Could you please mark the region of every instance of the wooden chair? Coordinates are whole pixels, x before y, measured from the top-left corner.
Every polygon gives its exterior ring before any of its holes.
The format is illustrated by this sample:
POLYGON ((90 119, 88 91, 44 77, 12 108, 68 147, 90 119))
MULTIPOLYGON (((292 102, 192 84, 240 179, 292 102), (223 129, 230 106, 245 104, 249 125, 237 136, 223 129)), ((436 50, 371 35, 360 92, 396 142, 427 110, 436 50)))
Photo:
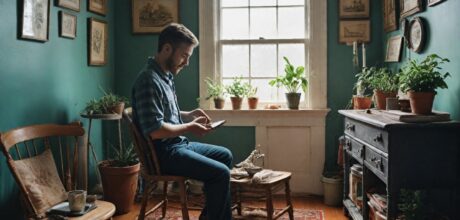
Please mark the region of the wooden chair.
POLYGON ((168 182, 177 182, 180 190, 180 197, 182 212, 182 218, 185 220, 189 219, 187 204, 186 186, 185 182, 187 178, 182 176, 178 176, 162 175, 154 144, 150 138, 144 138, 142 134, 132 120, 132 108, 128 108, 123 111, 123 116, 129 125, 137 154, 141 163, 141 175, 146 183, 142 197, 142 202, 140 212, 138 218, 139 220, 143 220, 148 215, 161 207, 162 209, 162 217, 166 217, 166 211, 168 203, 167 190, 168 182), (152 208, 146 211, 146 207, 148 203, 149 198, 154 187, 157 182, 163 182, 163 199, 152 208))
MULTIPOLYGON (((79 158, 78 149, 82 147, 86 147, 83 136, 85 132, 80 123, 74 123, 67 125, 59 125, 51 124, 35 125, 14 129, 4 133, 0 133, 0 146, 7 159, 7 164, 19 186, 22 197, 23 204, 26 209, 26 218, 40 219, 47 218, 46 210, 57 204, 66 200, 68 191, 77 189, 77 180, 79 168, 79 158)), ((103 201, 96 201, 97 208, 79 217, 70 219, 109 219, 115 212, 115 206, 111 203, 103 201)))

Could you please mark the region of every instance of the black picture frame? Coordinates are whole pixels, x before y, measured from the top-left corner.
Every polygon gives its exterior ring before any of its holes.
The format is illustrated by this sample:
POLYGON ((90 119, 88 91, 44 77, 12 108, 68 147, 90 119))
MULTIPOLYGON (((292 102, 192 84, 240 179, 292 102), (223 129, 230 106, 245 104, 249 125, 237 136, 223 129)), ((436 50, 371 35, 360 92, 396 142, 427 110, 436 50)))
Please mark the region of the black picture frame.
POLYGON ((20 27, 18 33, 18 37, 22 39, 44 42, 48 41, 49 37, 50 0, 22 0, 20 5, 21 9, 19 20, 20 27))

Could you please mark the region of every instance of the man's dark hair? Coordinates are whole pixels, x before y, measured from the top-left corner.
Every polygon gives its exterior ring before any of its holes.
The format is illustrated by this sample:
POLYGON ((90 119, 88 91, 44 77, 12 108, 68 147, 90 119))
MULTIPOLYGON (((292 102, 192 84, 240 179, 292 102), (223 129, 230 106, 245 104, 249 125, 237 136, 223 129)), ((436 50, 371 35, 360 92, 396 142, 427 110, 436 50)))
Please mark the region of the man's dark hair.
POLYGON ((158 51, 159 52, 161 51, 164 45, 168 43, 172 45, 174 49, 182 43, 185 43, 189 45, 198 46, 199 42, 195 35, 188 29, 184 26, 185 25, 174 23, 172 23, 163 29, 159 36, 158 51))

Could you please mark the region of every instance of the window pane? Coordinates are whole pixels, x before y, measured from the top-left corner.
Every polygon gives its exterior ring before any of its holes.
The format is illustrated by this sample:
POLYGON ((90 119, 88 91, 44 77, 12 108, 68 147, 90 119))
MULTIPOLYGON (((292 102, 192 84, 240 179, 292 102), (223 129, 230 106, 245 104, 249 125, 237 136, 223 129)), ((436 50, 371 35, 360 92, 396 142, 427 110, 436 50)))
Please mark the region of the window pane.
POLYGON ((222 77, 234 77, 238 76, 249 77, 249 45, 222 45, 222 77))
POLYGON ((279 67, 278 71, 279 75, 284 75, 284 68, 286 63, 283 58, 283 56, 285 56, 289 59, 290 63, 296 67, 301 65, 305 67, 305 57, 304 44, 280 44, 279 47, 279 58, 278 56, 279 67))
POLYGON ((276 33, 276 9, 274 8, 251 8, 251 22, 250 26, 251 30, 251 38, 254 39, 258 39, 261 37, 268 39, 269 38, 276 38, 277 34, 276 33))
POLYGON ((277 90, 276 86, 271 86, 267 83, 271 80, 265 79, 252 79, 251 83, 253 87, 257 87, 258 88, 257 95, 258 96, 260 101, 272 101, 276 100, 277 90))
POLYGON ((224 7, 233 7, 246 6, 247 8, 248 4, 248 0, 222 0, 221 2, 221 6, 224 7))
POLYGON ((303 5, 305 4, 305 0, 278 0, 278 5, 303 5))
POLYGON ((249 20, 248 9, 222 9, 222 26, 221 31, 223 39, 248 39, 249 33, 249 20))
POLYGON ((276 45, 272 44, 265 45, 251 45, 251 77, 276 77, 277 67, 276 45))
POLYGON ((276 0, 250 0, 250 5, 253 6, 276 6, 276 0))
POLYGON ((279 15, 278 28, 279 38, 304 38, 305 34, 305 14, 304 7, 289 7, 287 8, 279 8, 278 17, 279 15))

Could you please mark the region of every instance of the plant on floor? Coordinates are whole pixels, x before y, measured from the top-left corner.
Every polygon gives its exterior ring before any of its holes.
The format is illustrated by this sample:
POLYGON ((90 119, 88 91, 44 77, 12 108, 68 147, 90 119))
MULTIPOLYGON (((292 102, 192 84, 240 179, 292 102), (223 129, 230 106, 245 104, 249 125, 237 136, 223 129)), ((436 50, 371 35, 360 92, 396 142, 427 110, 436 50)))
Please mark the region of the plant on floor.
POLYGON ((426 216, 424 203, 425 193, 419 190, 416 191, 410 190, 401 189, 400 201, 398 205, 399 210, 403 213, 404 217, 405 220, 418 220, 422 219, 426 216))
POLYGON ((110 166, 115 167, 122 167, 131 166, 136 164, 139 163, 139 158, 138 160, 137 154, 134 149, 134 145, 132 143, 126 147, 121 147, 117 148, 109 143, 114 154, 113 158, 110 161, 110 166))
POLYGON ((401 91, 408 92, 411 105, 412 112, 418 114, 431 114, 434 97, 438 88, 444 89, 448 88, 446 81, 445 83, 446 78, 450 76, 449 72, 442 73, 441 65, 450 62, 448 58, 443 58, 435 54, 430 54, 425 59, 420 62, 411 59, 409 62, 402 70, 399 78, 401 91))

